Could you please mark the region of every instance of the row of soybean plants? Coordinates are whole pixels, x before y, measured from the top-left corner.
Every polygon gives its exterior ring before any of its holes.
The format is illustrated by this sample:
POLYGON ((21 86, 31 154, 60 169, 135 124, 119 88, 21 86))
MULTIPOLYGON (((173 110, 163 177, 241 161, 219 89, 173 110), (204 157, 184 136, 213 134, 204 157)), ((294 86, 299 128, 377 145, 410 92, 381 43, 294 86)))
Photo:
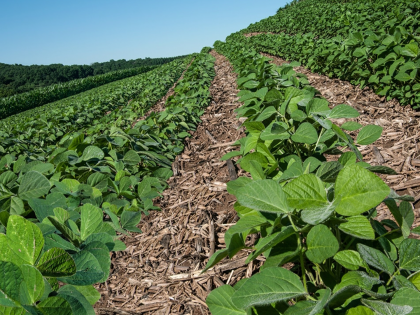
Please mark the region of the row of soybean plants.
POLYGON ((146 73, 102 86, 83 93, 12 116, 0 121, 0 152, 4 154, 16 154, 25 153, 34 159, 40 159, 44 156, 48 156, 57 147, 57 143, 61 140, 65 141, 71 133, 84 128, 94 129, 116 120, 115 115, 122 108, 126 113, 118 119, 127 121, 141 116, 164 95, 171 86, 176 82, 192 59, 191 56, 183 59, 178 59, 146 73), (131 110, 131 114, 126 112, 131 110))
MULTIPOLYGON (((92 305, 101 297, 92 284, 106 281, 110 272, 110 252, 126 249, 124 243, 119 240, 119 236, 132 232, 141 232, 137 227, 142 215, 155 208, 152 201, 167 187, 166 180, 172 175, 171 164, 177 154, 182 151, 184 138, 190 135, 200 121, 200 117, 210 102, 209 87, 214 76, 214 58, 208 54, 197 54, 175 89, 175 94, 167 100, 165 110, 161 112, 152 112, 148 118, 124 129, 118 128, 118 123, 100 127, 100 131, 86 131, 73 133, 57 144, 57 149, 41 160, 31 161, 27 155, 6 155, 0 161, 0 274, 0 314, 95 314, 92 305)), ((122 109, 115 117, 119 119, 119 115, 132 114, 122 109)))
POLYGON ((224 285, 211 292, 206 301, 212 314, 307 314, 413 314, 420 311, 420 240, 409 237, 411 233, 420 233, 420 229, 411 230, 414 219, 410 196, 400 196, 386 185, 375 173, 396 174, 392 169, 382 166, 372 166, 364 162, 358 146, 371 144, 381 136, 382 127, 374 125, 362 126, 351 119, 340 126, 334 123, 335 119, 356 117, 360 114, 352 107, 342 104, 331 109, 328 102, 320 96, 319 91, 309 85, 306 76, 293 70, 294 64, 274 65, 256 51, 234 43, 215 42, 215 49, 229 58, 238 74, 239 97, 244 104, 237 110, 238 116, 247 118, 244 124, 248 135, 235 143, 237 150, 227 154, 222 159, 239 157, 238 164, 253 177, 241 177, 227 184, 228 192, 238 198, 234 207, 240 219, 225 234, 226 248, 217 251, 209 260, 206 271, 225 257, 233 258, 242 249, 251 250, 245 263, 250 263, 262 254, 265 259, 261 269, 250 278, 241 280, 233 286, 224 285), (384 202, 395 219, 376 220, 377 206, 384 202), (258 234, 256 244, 250 243, 247 237, 252 234, 258 234), (338 159, 327 160, 325 155, 337 155, 338 159), (358 134, 354 139, 350 136, 348 130, 358 134), (287 262, 290 268, 283 268, 287 262))
POLYGON ((397 98, 403 106, 409 104, 418 109, 420 101, 420 78, 419 74, 420 62, 420 2, 412 0, 400 0, 396 1, 354 1, 331 4, 324 1, 304 1, 280 11, 277 15, 252 25, 247 29, 233 35, 228 39, 250 44, 256 49, 290 60, 298 61, 313 71, 346 80, 361 87, 370 86, 379 96, 385 96, 389 99, 397 98), (240 34, 256 32, 279 32, 279 34, 262 34, 245 40, 240 34))
POLYGON ((55 84, 42 88, 36 89, 31 91, 0 99, 0 119, 34 108, 86 91, 115 81, 145 73, 157 67, 155 66, 147 66, 143 67, 140 67, 115 71, 101 75, 91 76, 86 78, 78 79, 63 83, 55 84))

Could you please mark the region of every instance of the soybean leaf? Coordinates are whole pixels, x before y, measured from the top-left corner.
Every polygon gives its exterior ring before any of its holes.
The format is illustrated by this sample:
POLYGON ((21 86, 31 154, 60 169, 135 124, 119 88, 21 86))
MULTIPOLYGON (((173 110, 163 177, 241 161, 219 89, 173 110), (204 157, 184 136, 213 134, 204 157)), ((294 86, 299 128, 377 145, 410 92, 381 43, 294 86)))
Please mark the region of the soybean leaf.
POLYGON ((396 305, 388 303, 382 301, 370 300, 362 299, 361 302, 372 310, 376 312, 377 314, 390 315, 405 315, 410 313, 413 309, 413 307, 407 305, 403 306, 396 305))
POLYGON ((271 267, 264 270, 250 278, 245 285, 238 289, 232 296, 231 300, 236 307, 240 309, 245 309, 252 306, 263 305, 284 301, 302 296, 306 294, 299 277, 290 271, 279 267, 271 267))
POLYGON ((212 256, 211 256, 204 270, 202 271, 204 272, 211 268, 223 259, 228 256, 228 252, 227 248, 216 251, 212 256))
POLYGON ((321 293, 323 293, 320 299, 316 302, 309 301, 305 301, 299 302, 293 306, 287 309, 284 315, 316 315, 321 313, 328 301, 331 295, 331 291, 329 288, 322 290, 316 292, 324 291, 321 293))
POLYGON ((349 165, 339 172, 335 186, 335 198, 339 202, 336 209, 336 212, 342 215, 349 216, 360 214, 376 206, 384 200, 390 194, 390 189, 379 177, 360 166, 356 165, 349 165))
POLYGON ((76 265, 76 273, 70 277, 58 278, 58 280, 69 284, 76 285, 88 285, 96 283, 102 279, 104 275, 100 264, 93 254, 88 251, 82 251, 72 255, 72 257, 76 265))
POLYGON ((76 266, 74 261, 72 257, 64 250, 60 248, 52 248, 44 253, 43 253, 40 259, 37 264, 37 269, 41 272, 43 276, 48 277, 63 277, 70 276, 76 273, 76 266))
POLYGON ((63 298, 59 296, 52 296, 40 302, 37 306, 37 307, 43 314, 48 315, 70 315, 72 314, 72 310, 69 303, 63 298))
POLYGON ((124 156, 123 159, 124 163, 128 165, 136 165, 141 162, 139 161, 141 160, 139 155, 133 150, 129 150, 124 156))
POLYGON ((73 314, 88 315, 95 315, 95 311, 91 305, 82 293, 77 290, 74 286, 70 285, 65 285, 58 290, 58 296, 63 298, 69 303, 72 310, 73 314))
POLYGON ((298 128, 291 138, 294 141, 300 143, 310 144, 314 144, 318 139, 318 135, 316 129, 310 123, 306 122, 305 122, 301 124, 300 124, 298 128))
POLYGON ((400 268, 412 271, 416 271, 420 270, 420 240, 407 238, 400 244, 399 251, 399 260, 400 268))
POLYGON ((20 198, 24 200, 28 200, 32 198, 37 198, 46 194, 47 194, 50 189, 51 185, 47 178, 39 172, 35 171, 30 171, 23 176, 19 187, 18 194, 20 198))
POLYGON ((315 263, 321 263, 325 260, 335 255, 339 248, 339 245, 337 239, 327 226, 321 224, 313 227, 308 234, 306 241, 307 243, 307 248, 306 255, 309 260, 315 263))
POLYGON ((41 230, 33 223, 20 216, 15 215, 11 215, 8 221, 6 235, 0 233, 0 260, 9 261, 14 263, 19 266, 25 264, 34 265, 38 258, 42 250, 44 243, 44 239, 41 230))
POLYGON ((80 236, 83 241, 91 234, 102 224, 103 218, 103 213, 101 209, 91 204, 84 204, 80 209, 81 217, 80 236))
POLYGON ((253 181, 247 185, 238 189, 236 196, 240 204, 246 207, 263 212, 278 213, 289 213, 289 207, 287 203, 287 198, 280 185, 275 182, 276 181, 266 179, 268 180, 263 180, 253 181))
POLYGON ((24 280, 22 272, 20 268, 16 264, 9 262, 4 261, 0 261, 0 296, 2 293, 6 295, 10 298, 16 301, 19 301, 20 293, 19 289, 21 284, 24 280))
POLYGON ((375 239, 375 233, 369 221, 365 216, 358 215, 356 216, 348 217, 347 220, 349 222, 341 223, 338 228, 345 233, 361 239, 371 240, 375 239))
POLYGON ((340 126, 342 129, 350 131, 354 131, 359 129, 362 128, 362 125, 354 121, 349 121, 340 126))
POLYGON ((81 293, 88 301, 91 305, 93 305, 99 300, 101 296, 99 292, 91 285, 86 285, 88 286, 72 286, 81 293))
POLYGON ((313 174, 304 174, 293 180, 287 184, 284 188, 284 192, 286 193, 288 202, 291 207, 299 209, 315 209, 327 206, 328 202, 325 188, 322 182, 318 177, 313 174))
POLYGON ((418 290, 410 288, 402 288, 398 290, 397 290, 394 295, 391 301, 391 304, 402 306, 406 306, 407 305, 413 307, 413 311, 409 314, 420 314, 420 293, 418 290))
POLYGON ((328 116, 328 118, 332 118, 330 119, 337 118, 354 118, 359 116, 359 112, 355 109, 348 105, 344 104, 339 104, 341 105, 338 105, 333 108, 328 116))
POLYGON ((361 292, 362 290, 359 286, 355 285, 350 285, 345 287, 334 293, 331 297, 328 302, 328 306, 331 308, 335 308, 342 305, 343 303, 353 296, 361 292))
POLYGON ((356 306, 358 307, 354 307, 347 310, 346 315, 375 315, 375 314, 372 310, 367 307, 363 306, 356 306))
POLYGON ((351 250, 344 250, 339 252, 333 257, 335 261, 336 261, 340 264, 347 269, 352 270, 358 270, 360 266, 361 267, 362 267, 366 266, 363 260, 358 252, 351 250))
POLYGON ((246 261, 246 263, 248 263, 253 260, 257 257, 262 253, 273 247, 279 243, 283 241, 294 234, 295 232, 292 226, 288 226, 281 231, 280 231, 261 239, 255 247, 256 247, 256 251, 249 255, 246 261))
POLYGON ((83 247, 83 251, 88 251, 93 254, 99 263, 100 267, 104 274, 101 280, 97 281, 100 283, 105 282, 107 279, 109 275, 110 271, 111 261, 108 247, 104 244, 98 241, 95 241, 90 243, 83 247))
POLYGON ((381 126, 373 125, 368 125, 364 127, 363 127, 358 134, 357 138, 356 140, 359 145, 367 145, 371 144, 380 138, 383 129, 381 126))
POLYGON ((224 285, 216 289, 211 291, 206 300, 208 306, 211 314, 216 315, 247 315, 247 312, 238 308, 233 304, 231 300, 231 296, 235 293, 235 289, 228 285, 224 285))
POLYGON ((384 271, 390 275, 392 275, 395 269, 394 265, 390 259, 385 256, 382 252, 378 250, 359 243, 358 245, 357 243, 357 249, 361 256, 364 261, 369 265, 379 270, 384 271))
POLYGON ((141 232, 141 231, 137 226, 139 223, 141 219, 141 212, 129 211, 128 212, 127 210, 122 213, 121 218, 121 227, 126 230, 134 232, 141 232))
POLYGON ((28 265, 21 265, 20 267, 24 280, 20 287, 20 304, 28 305, 36 303, 44 293, 44 281, 42 276, 40 272, 34 266, 28 265))

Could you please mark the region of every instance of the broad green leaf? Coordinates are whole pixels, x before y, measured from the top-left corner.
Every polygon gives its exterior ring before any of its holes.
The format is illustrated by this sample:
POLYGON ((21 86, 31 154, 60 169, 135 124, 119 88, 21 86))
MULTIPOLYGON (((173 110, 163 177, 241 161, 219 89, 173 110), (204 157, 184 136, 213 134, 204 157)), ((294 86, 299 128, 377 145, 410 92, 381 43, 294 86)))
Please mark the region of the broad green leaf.
POLYGON ((41 272, 43 276, 48 277, 64 277, 73 275, 76 271, 76 266, 74 261, 72 257, 64 250, 60 248, 52 248, 43 254, 37 264, 37 269, 41 272))
POLYGON ((362 291, 362 290, 359 286, 355 285, 351 285, 343 288, 333 294, 328 302, 328 306, 331 308, 335 308, 340 306, 344 303, 349 299, 362 291))
POLYGON ((337 161, 332 161, 328 162, 323 162, 317 171, 316 174, 322 181, 327 182, 335 182, 336 179, 339 173, 343 168, 342 164, 337 161))
POLYGON ((284 315, 316 315, 321 314, 331 295, 331 291, 328 287, 327 289, 323 290, 322 289, 323 293, 320 299, 316 302, 311 301, 307 301, 299 302, 293 306, 287 309, 284 315))
POLYGON ((238 308, 233 304, 231 300, 231 296, 235 293, 235 289, 228 285, 224 285, 214 290, 212 290, 206 299, 206 302, 212 315, 247 315, 247 312, 238 308))
POLYGON ((271 267, 264 270, 250 278, 245 285, 238 289, 232 296, 231 300, 236 307, 240 309, 245 309, 252 306, 265 305, 282 301, 286 301, 290 299, 299 297, 305 295, 306 293, 298 276, 290 271, 279 267, 271 267))
POLYGON ((33 223, 20 216, 14 215, 9 217, 6 234, 0 234, 0 260, 9 261, 14 263, 19 266, 25 264, 34 265, 40 254, 44 245, 44 239, 41 230, 33 223))
POLYGON ((399 245, 399 259, 400 269, 404 269, 412 271, 416 271, 420 270, 420 240, 414 239, 406 239, 399 245))
POLYGON ((336 207, 336 203, 334 202, 332 203, 327 203, 324 207, 316 208, 318 209, 302 210, 301 213, 301 218, 304 222, 312 225, 316 225, 321 223, 327 220, 333 213, 336 207))
POLYGON ((298 128, 291 138, 294 141, 300 143, 310 144, 314 144, 318 139, 318 135, 316 129, 310 123, 306 122, 305 122, 301 124, 300 124, 298 128))
POLYGON ((72 255, 72 257, 76 265, 76 273, 70 277, 58 278, 58 280, 69 284, 81 286, 88 285, 96 283, 102 279, 104 275, 100 264, 93 254, 87 251, 82 251, 72 255))
POLYGON ((415 315, 419 315, 420 313, 420 293, 418 290, 409 288, 401 288, 395 293, 391 301, 391 304, 402 306, 403 306, 407 305, 413 307, 413 311, 408 314, 415 315))
POLYGON ((240 160, 240 165, 242 169, 248 172, 250 171, 250 161, 253 160, 259 163, 260 163, 263 168, 267 167, 268 163, 268 162, 267 158, 261 153, 259 152, 254 152, 250 154, 248 154, 240 160))
POLYGON ((53 209, 57 207, 63 208, 67 207, 67 201, 65 197, 62 193, 58 192, 54 192, 47 195, 46 199, 30 199, 28 202, 30 206, 34 212, 39 222, 41 222, 49 216, 54 216, 53 209))
POLYGON ((379 177, 360 166, 356 165, 349 165, 339 172, 335 186, 335 199, 337 200, 338 204, 336 208, 336 212, 342 215, 349 216, 358 215, 371 209, 383 201, 390 194, 390 189, 379 177))
POLYGON ((347 310, 346 315, 375 315, 375 314, 372 310, 367 307, 363 306, 356 306, 358 307, 354 307, 347 310))
POLYGON ((342 104, 335 106, 331 111, 331 112, 328 116, 328 118, 332 119, 335 118, 354 118, 359 116, 359 112, 355 109, 348 105, 344 104, 342 104))
POLYGON ((395 79, 399 81, 404 82, 412 80, 411 76, 404 71, 401 71, 396 74, 395 79))
POLYGON ((362 125, 354 121, 349 121, 340 126, 342 129, 350 131, 354 131, 359 129, 362 128, 362 125))
POLYGON ((23 176, 19 187, 18 194, 20 198, 24 200, 28 200, 32 198, 37 198, 46 194, 49 192, 51 185, 47 178, 39 172, 35 171, 30 171, 23 176))
POLYGON ((359 253, 355 251, 351 250, 342 250, 344 251, 340 251, 333 257, 335 261, 336 261, 340 264, 347 269, 352 270, 358 270, 360 266, 361 267, 365 267, 365 264, 359 253))
POLYGON ((103 213, 101 209, 93 205, 89 204, 84 204, 80 209, 81 217, 80 236, 83 241, 98 228, 101 224, 103 220, 103 213))
POLYGON ((59 296, 52 296, 41 302, 37 305, 37 307, 43 314, 48 315, 72 315, 72 310, 69 303, 66 300, 59 296))
POLYGON ((134 150, 130 150, 124 155, 123 160, 125 164, 132 165, 137 165, 139 162, 140 164, 140 157, 134 150))
POLYGON ((82 293, 77 290, 75 286, 69 285, 65 285, 58 290, 58 295, 66 300, 70 305, 72 309, 73 314, 88 315, 95 315, 95 311, 89 302, 82 293))
POLYGON ((394 273, 395 269, 394 265, 391 260, 387 257, 380 251, 378 250, 359 243, 357 245, 357 249, 360 255, 365 262, 369 265, 381 271, 384 271, 390 275, 394 273))
POLYGON ((141 212, 129 211, 124 211, 121 216, 121 227, 126 230, 134 232, 141 232, 141 231, 137 226, 139 223, 141 219, 141 212))
POLYGON ((363 127, 358 134, 357 138, 356 142, 360 145, 367 145, 371 144, 380 138, 383 129, 381 126, 373 125, 368 125, 364 127, 363 127))
POLYGON ((92 242, 83 247, 83 251, 88 251, 93 254, 98 261, 104 274, 103 278, 97 282, 101 283, 105 282, 108 278, 110 271, 111 261, 108 247, 104 244, 100 242, 96 241, 97 242, 92 242))
POLYGON ((99 148, 95 146, 89 146, 84 149, 83 154, 81 158, 84 161, 88 161, 92 159, 96 159, 101 160, 104 158, 104 152, 99 148))
POLYGON ((297 237, 295 235, 288 238, 267 250, 264 254, 266 260, 264 264, 260 269, 261 270, 271 267, 281 266, 288 262, 299 254, 299 250, 297 242, 297 237))
POLYGON ((396 305, 388 303, 381 301, 371 300, 361 299, 362 303, 378 314, 385 315, 403 315, 410 314, 413 309, 413 307, 407 305, 403 306, 396 305))
POLYGON ((280 231, 261 239, 255 247, 256 251, 249 255, 246 261, 248 263, 258 257, 259 255, 283 241, 289 237, 295 234, 295 232, 292 226, 288 226, 281 231, 280 231))
POLYGON ((361 239, 371 240, 375 239, 375 233, 369 221, 365 216, 357 215, 358 216, 353 216, 346 218, 348 222, 342 223, 339 225, 339 229, 345 233, 361 239))
POLYGON ((342 278, 340 283, 335 286, 333 291, 334 293, 345 287, 349 286, 356 285, 363 289, 367 290, 371 290, 374 285, 381 284, 381 282, 378 278, 370 277, 367 273, 359 271, 350 271, 346 273, 345 273, 342 278))
POLYGON ((43 294, 44 290, 44 281, 42 276, 40 272, 34 267, 30 265, 21 265, 20 268, 22 270, 22 274, 25 281, 21 284, 20 291, 20 300, 21 304, 29 305, 37 302, 43 294))
POLYGON ((354 164, 356 163, 357 159, 356 155, 352 152, 347 152, 343 154, 342 154, 339 159, 338 161, 344 166, 354 164))
POLYGON ((87 285, 89 286, 72 286, 81 293, 88 301, 91 305, 94 305, 99 300, 101 296, 99 292, 91 285, 87 285))
POLYGON ((267 222, 267 220, 261 216, 245 216, 238 221, 235 225, 228 229, 228 230, 225 234, 225 240, 226 246, 228 250, 229 257, 232 257, 240 250, 245 246, 244 239, 248 234, 252 230, 259 227, 267 222))
POLYGON ((253 181, 247 185, 238 189, 236 196, 240 204, 249 208, 263 212, 280 213, 288 213, 290 209, 287 203, 286 195, 279 184, 272 180, 259 180, 257 181, 253 181))
POLYGON ((228 252, 227 248, 216 251, 212 256, 211 256, 204 270, 202 271, 204 272, 211 268, 223 259, 228 256, 228 252))
POLYGON ((238 177, 236 180, 230 181, 227 183, 227 190, 230 194, 235 195, 236 195, 238 189, 244 186, 245 186, 251 182, 252 182, 252 179, 247 177, 238 177))
POLYGON ((4 261, 0 261, 0 295, 3 293, 15 301, 20 301, 20 286, 24 279, 22 271, 18 266, 13 263, 4 261))
POLYGON ((339 248, 339 245, 337 239, 327 226, 321 224, 313 227, 308 234, 306 241, 307 247, 306 255, 309 260, 315 263, 321 263, 325 260, 335 255, 339 248))
POLYGON ((316 209, 322 207, 326 207, 328 203, 326 192, 324 185, 320 179, 313 174, 304 174, 293 180, 286 185, 283 190, 286 193, 288 202, 291 207, 299 209, 316 209))

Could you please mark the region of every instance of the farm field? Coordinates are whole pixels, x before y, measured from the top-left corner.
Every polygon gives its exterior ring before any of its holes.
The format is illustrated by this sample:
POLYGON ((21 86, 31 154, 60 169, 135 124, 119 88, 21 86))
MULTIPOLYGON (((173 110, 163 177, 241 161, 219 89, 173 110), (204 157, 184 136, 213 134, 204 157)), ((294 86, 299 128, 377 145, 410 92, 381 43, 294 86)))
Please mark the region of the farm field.
POLYGON ((141 74, 109 83, 52 103, 38 105, 0 120, 0 314, 108 314, 319 315, 420 314, 420 155, 417 141, 419 134, 420 4, 414 0, 374 1, 305 0, 292 2, 274 15, 186 57, 179 58, 141 74))

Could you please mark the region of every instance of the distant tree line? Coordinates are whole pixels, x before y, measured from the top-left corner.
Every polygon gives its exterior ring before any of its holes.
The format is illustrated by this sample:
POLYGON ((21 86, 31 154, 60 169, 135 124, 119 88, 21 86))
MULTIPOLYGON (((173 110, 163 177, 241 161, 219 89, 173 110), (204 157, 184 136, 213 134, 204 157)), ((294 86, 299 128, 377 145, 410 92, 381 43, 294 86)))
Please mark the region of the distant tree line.
POLYGON ((142 58, 130 60, 120 59, 122 60, 111 60, 107 62, 96 62, 89 65, 73 65, 69 66, 60 64, 42 65, 36 65, 26 66, 19 64, 12 65, 8 64, 0 63, 0 97, 6 97, 21 93, 30 91, 37 88, 68 81, 106 73, 113 71, 138 67, 144 66, 161 65, 170 62, 175 59, 185 57, 183 56, 159 58, 142 58))

